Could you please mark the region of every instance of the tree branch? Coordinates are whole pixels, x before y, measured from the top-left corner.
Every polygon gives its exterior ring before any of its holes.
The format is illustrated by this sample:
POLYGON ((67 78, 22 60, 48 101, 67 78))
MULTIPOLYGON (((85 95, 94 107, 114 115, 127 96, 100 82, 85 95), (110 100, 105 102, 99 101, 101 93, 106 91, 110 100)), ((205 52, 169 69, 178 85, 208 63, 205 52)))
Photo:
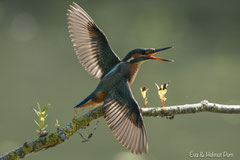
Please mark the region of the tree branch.
POLYGON ((165 116, 169 116, 177 114, 186 114, 202 112, 224 113, 227 114, 239 114, 240 112, 240 105, 225 105, 221 104, 211 103, 206 100, 204 100, 200 103, 192 104, 179 105, 166 107, 146 108, 142 108, 141 107, 143 116, 152 116, 154 117, 159 116, 163 117, 165 116))
MULTIPOLYGON (((37 152, 43 149, 47 149, 55 146, 62 143, 81 128, 88 125, 92 120, 99 118, 103 116, 103 110, 102 106, 100 106, 95 108, 87 113, 73 120, 68 124, 55 132, 39 138, 31 142, 26 142, 21 146, 1 156, 0 155, 0 160, 15 160, 26 157, 24 156, 33 152, 37 152)), ((171 106, 166 107, 146 108, 141 108, 142 114, 143 116, 154 117, 159 116, 163 117, 166 116, 170 116, 178 114, 187 114, 201 112, 227 113, 228 114, 240 114, 240 105, 226 105, 213 103, 209 103, 206 99, 200 103, 171 106)))

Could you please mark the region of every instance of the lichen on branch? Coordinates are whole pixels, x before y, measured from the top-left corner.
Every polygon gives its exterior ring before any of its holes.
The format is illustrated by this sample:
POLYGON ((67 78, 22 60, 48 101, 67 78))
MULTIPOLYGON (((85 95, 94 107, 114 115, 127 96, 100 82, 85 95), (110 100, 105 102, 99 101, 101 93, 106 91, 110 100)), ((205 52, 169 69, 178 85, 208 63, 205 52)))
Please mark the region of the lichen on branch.
MULTIPOLYGON (((62 143, 81 128, 88 125, 92 120, 102 117, 104 115, 102 106, 99 106, 90 111, 85 114, 74 119, 64 127, 60 128, 55 132, 42 137, 40 137, 35 140, 31 142, 26 142, 21 146, 1 156, 0 155, 0 160, 15 160, 26 157, 24 156, 33 152, 37 152, 43 149, 47 149, 51 147, 57 146, 57 145, 62 143)), ((178 105, 165 107, 145 108, 141 108, 142 115, 149 117, 155 117, 159 116, 162 117, 181 114, 188 114, 202 112, 227 113, 226 114, 240 114, 240 105, 225 105, 221 104, 211 103, 205 100, 200 103, 192 104, 178 105)))

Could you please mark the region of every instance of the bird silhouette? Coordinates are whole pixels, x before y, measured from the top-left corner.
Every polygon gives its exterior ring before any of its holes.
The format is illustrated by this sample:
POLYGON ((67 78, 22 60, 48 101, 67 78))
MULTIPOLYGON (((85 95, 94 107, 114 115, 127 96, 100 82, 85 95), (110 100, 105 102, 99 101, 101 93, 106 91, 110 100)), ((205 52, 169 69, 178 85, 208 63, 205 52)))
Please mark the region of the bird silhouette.
POLYGON ((88 14, 77 4, 73 2, 67 14, 68 18, 68 27, 73 46, 79 61, 85 69, 96 78, 101 79, 95 90, 80 103, 74 107, 75 109, 89 106, 96 106, 103 105, 104 115, 107 125, 120 143, 133 153, 138 154, 142 154, 148 152, 148 141, 145 127, 138 103, 133 96, 130 88, 142 63, 148 60, 154 60, 172 62, 172 60, 152 56, 158 52, 171 48, 172 47, 167 47, 158 49, 150 48, 138 48, 130 51, 121 61, 111 48, 105 35, 88 14))

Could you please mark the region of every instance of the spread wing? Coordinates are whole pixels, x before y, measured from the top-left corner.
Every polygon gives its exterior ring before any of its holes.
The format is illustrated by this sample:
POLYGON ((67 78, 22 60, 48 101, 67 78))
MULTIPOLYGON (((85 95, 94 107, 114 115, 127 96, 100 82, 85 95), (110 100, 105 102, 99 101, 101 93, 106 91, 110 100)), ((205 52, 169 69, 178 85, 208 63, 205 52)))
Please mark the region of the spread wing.
POLYGON ((80 62, 85 69, 87 71, 91 74, 96 78, 101 78, 113 68, 116 64, 120 62, 120 60, 116 54, 112 50, 104 33, 100 30, 92 19, 80 6, 73 2, 73 5, 70 5, 70 9, 69 9, 67 14, 68 18, 68 26, 70 35, 75 51, 80 62))
POLYGON ((133 153, 138 154, 142 154, 147 152, 148 150, 148 145, 146 132, 145 128, 141 114, 139 110, 139 107, 132 94, 129 86, 127 82, 122 80, 121 84, 111 91, 106 98, 104 105, 104 112, 107 124, 120 143, 128 149, 133 153))

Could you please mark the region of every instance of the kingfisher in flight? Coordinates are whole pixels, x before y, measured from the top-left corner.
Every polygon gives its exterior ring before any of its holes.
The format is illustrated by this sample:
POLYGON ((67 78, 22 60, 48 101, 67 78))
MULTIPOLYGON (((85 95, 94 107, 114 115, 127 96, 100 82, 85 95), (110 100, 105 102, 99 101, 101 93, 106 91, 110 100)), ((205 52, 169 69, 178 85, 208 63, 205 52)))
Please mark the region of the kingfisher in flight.
POLYGON ((154 60, 172 62, 173 60, 156 57, 153 55, 159 52, 173 47, 167 47, 158 49, 152 48, 138 48, 131 51, 121 60, 114 52, 111 48, 109 43, 104 33, 96 24, 90 16, 77 4, 73 2, 67 14, 68 20, 68 27, 71 40, 78 59, 86 71, 87 71, 96 78, 101 79, 95 90, 81 102, 75 106, 75 109, 90 106, 98 106, 102 104, 107 125, 120 143, 133 153, 138 154, 148 153, 148 141, 145 127, 139 106, 132 93, 130 87, 133 83, 139 69, 142 63, 148 60, 154 60))

